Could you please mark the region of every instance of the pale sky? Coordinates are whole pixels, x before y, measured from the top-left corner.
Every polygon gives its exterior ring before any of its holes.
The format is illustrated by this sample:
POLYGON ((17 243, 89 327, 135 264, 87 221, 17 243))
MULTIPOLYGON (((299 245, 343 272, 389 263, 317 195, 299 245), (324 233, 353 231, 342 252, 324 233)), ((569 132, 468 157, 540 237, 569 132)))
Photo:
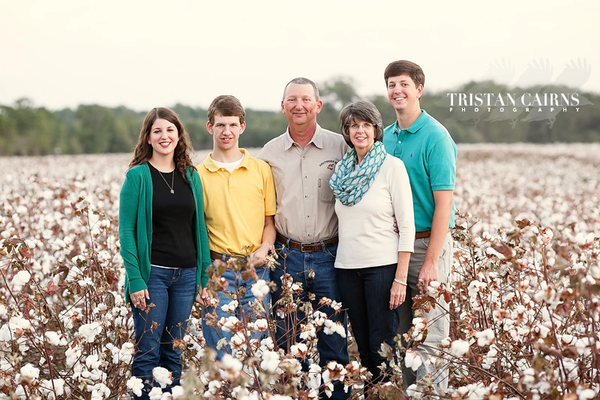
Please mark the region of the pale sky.
POLYGON ((0 0, 0 105, 13 105, 18 98, 27 97, 35 104, 54 110, 86 104, 98 104, 110 107, 122 105, 142 112, 156 106, 172 106, 179 102, 189 106, 206 108, 214 97, 221 94, 234 94, 247 109, 279 110, 284 85, 293 77, 304 76, 321 84, 338 76, 351 77, 360 96, 385 94, 383 71, 390 60, 407 59, 422 65, 426 76, 425 90, 451 91, 467 81, 493 78, 503 84, 546 84, 558 81, 574 85, 582 91, 600 92, 600 2, 596 0, 542 1, 423 0, 419 1, 387 0, 308 0, 300 1, 266 0, 169 1, 107 0, 100 2, 76 0, 0 0), (561 74, 568 63, 570 74, 561 74))

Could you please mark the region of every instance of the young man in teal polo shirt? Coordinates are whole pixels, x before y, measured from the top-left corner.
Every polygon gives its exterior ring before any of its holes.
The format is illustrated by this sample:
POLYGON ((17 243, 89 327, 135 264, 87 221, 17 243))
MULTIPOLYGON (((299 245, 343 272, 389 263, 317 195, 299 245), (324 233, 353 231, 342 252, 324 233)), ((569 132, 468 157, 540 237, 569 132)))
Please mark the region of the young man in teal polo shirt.
MULTIPOLYGON (((421 67, 411 61, 401 60, 389 64, 384 73, 389 101, 395 110, 397 121, 384 130, 383 143, 388 153, 402 159, 407 170, 412 190, 416 231, 414 252, 410 260, 407 282, 406 301, 402 304, 399 328, 399 333, 404 334, 411 328, 413 316, 412 298, 427 288, 432 281, 448 283, 452 258, 452 238, 449 229, 454 227, 454 213, 453 192, 455 184, 457 147, 444 126, 420 108, 420 101, 423 91, 425 77, 421 67)), ((439 306, 422 315, 429 323, 425 343, 416 349, 424 362, 416 372, 409 368, 403 367, 404 390, 417 380, 431 372, 437 393, 447 390, 448 378, 447 369, 436 370, 433 358, 427 363, 428 356, 437 354, 438 344, 449 335, 449 319, 447 315, 440 317, 444 312, 439 306)))

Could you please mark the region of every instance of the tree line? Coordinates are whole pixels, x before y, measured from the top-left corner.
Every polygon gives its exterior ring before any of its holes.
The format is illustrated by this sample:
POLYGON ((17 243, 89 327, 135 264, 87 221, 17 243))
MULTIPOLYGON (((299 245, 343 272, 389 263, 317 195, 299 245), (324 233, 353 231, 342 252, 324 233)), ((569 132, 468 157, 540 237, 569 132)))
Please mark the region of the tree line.
MULTIPOLYGON (((421 102, 424 109, 445 125, 457 143, 495 142, 500 143, 525 142, 541 143, 560 142, 600 142, 600 95, 565 87, 538 86, 526 88, 512 88, 489 81, 466 83, 452 92, 429 92, 426 88, 421 102), (517 99, 516 105, 509 102, 517 99), (568 98, 572 102, 564 104, 568 98)), ((12 105, 0 105, 0 156, 131 152, 136 143, 142 121, 147 111, 140 112, 123 107, 110 108, 99 105, 81 105, 74 109, 54 111, 35 106, 29 99, 20 99, 12 105)), ((359 98, 351 78, 339 77, 320 85, 324 106, 317 120, 322 127, 339 132, 338 113, 344 105, 359 98)), ((239 141, 243 147, 261 147, 269 140, 285 131, 287 124, 285 116, 279 111, 262 111, 247 109, 247 129, 239 141)), ((208 149, 212 147, 212 138, 206 130, 207 110, 177 104, 171 108, 178 113, 191 137, 195 149, 208 149)), ((373 102, 381 112, 385 126, 395 122, 395 114, 385 95, 361 97, 373 102)))

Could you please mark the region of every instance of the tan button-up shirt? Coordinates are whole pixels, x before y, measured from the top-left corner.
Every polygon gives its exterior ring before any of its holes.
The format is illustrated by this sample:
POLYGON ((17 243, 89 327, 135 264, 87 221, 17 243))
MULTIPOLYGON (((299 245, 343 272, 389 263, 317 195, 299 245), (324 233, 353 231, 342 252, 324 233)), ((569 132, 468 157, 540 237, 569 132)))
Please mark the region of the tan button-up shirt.
POLYGON ((264 160, 271 166, 275 183, 277 203, 277 209, 275 217, 275 225, 278 232, 294 240, 302 242, 311 242, 323 240, 336 236, 338 232, 338 224, 335 212, 335 198, 329 184, 329 180, 337 164, 349 148, 341 135, 324 129, 317 125, 316 132, 305 148, 294 142, 289 133, 289 129, 284 133, 268 142, 256 157, 264 160))

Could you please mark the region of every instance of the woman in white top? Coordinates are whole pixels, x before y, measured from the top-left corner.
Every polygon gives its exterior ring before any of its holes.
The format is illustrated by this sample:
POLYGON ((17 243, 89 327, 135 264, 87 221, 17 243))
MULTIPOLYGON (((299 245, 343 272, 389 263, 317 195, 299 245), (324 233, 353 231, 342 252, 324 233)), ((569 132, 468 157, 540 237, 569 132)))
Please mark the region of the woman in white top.
POLYGON ((378 353, 383 342, 395 347, 394 338, 397 332, 399 317, 399 307, 405 300, 408 265, 410 256, 413 251, 415 232, 411 189, 407 173, 402 161, 387 154, 382 142, 383 126, 381 115, 372 103, 365 101, 357 101, 346 106, 340 113, 340 126, 342 134, 351 148, 337 165, 329 183, 336 197, 335 209, 339 222, 339 244, 335 264, 337 271, 343 306, 347 308, 351 326, 358 348, 362 364, 373 374, 372 383, 389 380, 389 374, 382 374, 378 366, 386 360, 378 353), (394 220, 397 224, 398 232, 394 231, 394 220))

